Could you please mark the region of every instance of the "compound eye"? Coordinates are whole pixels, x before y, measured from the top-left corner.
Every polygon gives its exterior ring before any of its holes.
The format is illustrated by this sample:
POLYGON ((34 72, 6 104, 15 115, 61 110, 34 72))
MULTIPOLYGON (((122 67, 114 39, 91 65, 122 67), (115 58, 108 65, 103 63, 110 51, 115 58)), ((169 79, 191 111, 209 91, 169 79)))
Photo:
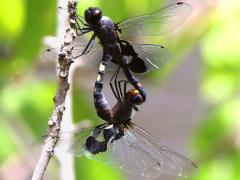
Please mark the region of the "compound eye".
POLYGON ((84 15, 86 21, 89 25, 93 25, 93 26, 97 24, 101 19, 102 17, 102 13, 100 9, 98 8, 89 7, 85 12, 84 15))
POLYGON ((91 7, 89 8, 86 10, 85 9, 84 16, 84 17, 87 23, 90 24, 91 24, 92 20, 92 12, 91 7))
POLYGON ((127 92, 128 100, 132 103, 130 104, 137 105, 141 105, 144 101, 143 97, 141 96, 139 91, 136 89, 132 89, 127 92))
POLYGON ((143 100, 143 99, 141 95, 134 95, 136 96, 132 96, 131 100, 132 104, 138 105, 142 104, 143 100))
POLYGON ((93 13, 94 21, 93 23, 97 24, 101 19, 102 17, 102 13, 100 9, 96 8, 93 13))
POLYGON ((102 18, 100 17, 102 17, 102 13, 100 9, 95 9, 94 14, 94 16, 102 18))

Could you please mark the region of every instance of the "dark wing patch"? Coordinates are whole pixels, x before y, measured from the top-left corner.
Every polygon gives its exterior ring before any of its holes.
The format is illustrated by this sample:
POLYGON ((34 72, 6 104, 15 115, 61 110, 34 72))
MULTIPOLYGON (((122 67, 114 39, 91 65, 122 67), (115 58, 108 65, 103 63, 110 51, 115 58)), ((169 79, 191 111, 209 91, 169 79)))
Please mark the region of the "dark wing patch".
POLYGON ((121 44, 122 54, 128 57, 129 61, 129 68, 135 73, 143 74, 159 68, 163 66, 165 64, 169 62, 172 57, 171 53, 164 47, 160 45, 152 44, 141 44, 120 40, 121 44))

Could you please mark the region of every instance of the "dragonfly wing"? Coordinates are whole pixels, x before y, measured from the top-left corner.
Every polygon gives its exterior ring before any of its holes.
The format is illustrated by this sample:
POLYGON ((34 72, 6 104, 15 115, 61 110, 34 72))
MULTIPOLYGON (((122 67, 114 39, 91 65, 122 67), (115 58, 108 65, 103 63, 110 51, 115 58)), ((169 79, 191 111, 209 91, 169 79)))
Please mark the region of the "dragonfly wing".
POLYGON ((97 160, 119 168, 132 174, 142 175, 148 177, 156 177, 163 173, 173 175, 186 177, 193 173, 197 166, 190 160, 180 154, 177 153, 162 144, 148 133, 144 130, 140 128, 133 124, 128 128, 124 128, 124 135, 120 138, 116 140, 113 140, 113 131, 106 131, 106 126, 104 125, 100 127, 79 132, 80 131, 72 132, 70 139, 69 136, 61 136, 59 143, 64 145, 68 142, 70 142, 70 148, 67 150, 77 156, 86 155, 90 159, 97 160), (92 143, 90 148, 86 148, 87 140, 90 137, 95 137, 97 141, 101 143, 108 139, 106 146, 106 149, 100 152, 95 141, 93 145, 92 143), (93 150, 97 148, 97 154, 89 150, 93 148, 93 150))
POLYGON ((135 143, 134 142, 134 138, 136 138, 131 132, 127 131, 126 131, 124 136, 121 138, 112 142, 110 141, 108 142, 107 147, 107 151, 102 152, 97 154, 93 154, 85 151, 85 155, 90 159, 92 159, 103 162, 107 164, 125 171, 132 174, 141 175, 148 177, 157 177, 159 174, 159 168, 156 161, 152 156, 151 158, 151 154, 144 149, 143 149, 135 143))
POLYGON ((135 125, 134 125, 128 130, 137 137, 134 142, 135 144, 149 153, 155 159, 159 166, 158 167, 159 172, 162 173, 179 176, 186 177, 190 176, 196 169, 197 167, 194 163, 194 162, 188 159, 182 155, 172 150, 161 143, 155 138, 153 137, 147 132, 139 127, 135 125))
POLYGON ((131 70, 135 73, 143 74, 159 68, 163 66, 165 64, 169 62, 172 57, 172 56, 168 49, 160 45, 152 44, 141 44, 129 42, 125 43, 127 44, 121 44, 123 51, 123 55, 127 55, 129 59, 129 66, 131 70))
POLYGON ((164 35, 170 32, 185 22, 185 21, 192 11, 192 7, 190 4, 183 2, 178 2, 166 6, 155 12, 151 14, 147 15, 139 16, 128 19, 125 20, 117 24, 117 26, 123 36, 159 36, 164 35))
POLYGON ((126 130, 124 136, 120 139, 114 142, 113 148, 114 156, 111 158, 115 159, 119 168, 129 173, 138 175, 142 175, 146 177, 155 177, 159 176, 160 173, 158 163, 154 157, 153 157, 150 152, 154 150, 152 149, 147 147, 148 149, 140 147, 138 142, 135 140, 139 137, 137 137, 130 131, 126 130))
POLYGON ((76 155, 74 156, 80 157, 84 155, 84 150, 83 148, 87 138, 89 137, 94 129, 92 128, 85 128, 87 129, 75 130, 71 131, 63 132, 60 133, 60 138, 57 145, 57 149, 64 150, 70 153, 76 155))
POLYGON ((162 174, 167 174, 186 177, 190 175, 196 168, 196 167, 192 161, 177 153, 162 144, 145 131, 134 125, 132 127, 124 130, 124 136, 119 139, 112 142, 110 140, 107 146, 107 151, 97 154, 89 154, 89 158, 101 161, 113 166, 117 167, 131 174, 140 175, 147 177, 157 177, 162 174))
MULTIPOLYGON (((85 44, 75 44, 73 49, 72 50, 72 60, 80 65, 89 68, 98 70, 97 69, 97 68, 99 65, 102 55, 102 49, 100 44, 95 43, 89 52, 89 53, 83 55, 81 54, 82 52, 85 48, 85 44)), ((46 49, 43 53, 43 60, 49 62, 49 61, 51 62, 56 61, 57 54, 60 50, 60 47, 53 47, 55 48, 50 48, 46 49)))

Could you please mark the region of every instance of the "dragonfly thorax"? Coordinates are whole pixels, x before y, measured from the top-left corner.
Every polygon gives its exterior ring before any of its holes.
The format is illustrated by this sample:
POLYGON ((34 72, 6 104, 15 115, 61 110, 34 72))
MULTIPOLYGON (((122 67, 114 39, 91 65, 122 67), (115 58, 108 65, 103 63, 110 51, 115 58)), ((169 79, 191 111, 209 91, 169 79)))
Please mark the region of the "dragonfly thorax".
POLYGON ((97 36, 101 42, 104 47, 111 46, 115 46, 117 42, 118 36, 118 35, 115 28, 114 24, 112 20, 106 16, 103 16, 99 24, 95 28, 95 32, 97 36))
POLYGON ((107 21, 108 21, 112 22, 111 18, 108 17, 108 16, 104 16, 103 15, 102 20, 107 21))

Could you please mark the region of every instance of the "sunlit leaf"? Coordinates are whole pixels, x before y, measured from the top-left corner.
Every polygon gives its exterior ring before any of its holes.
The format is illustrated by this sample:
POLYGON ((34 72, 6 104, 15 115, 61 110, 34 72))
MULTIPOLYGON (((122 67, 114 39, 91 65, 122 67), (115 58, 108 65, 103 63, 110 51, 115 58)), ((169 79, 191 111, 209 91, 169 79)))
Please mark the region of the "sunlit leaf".
POLYGON ((92 93, 90 94, 83 89, 80 89, 74 88, 73 93, 73 113, 74 121, 77 122, 80 120, 88 119, 97 122, 99 122, 99 119, 96 114, 93 103, 91 103, 91 98, 92 93))
POLYGON ((237 77, 234 73, 227 71, 217 72, 219 71, 214 71, 210 72, 206 75, 202 84, 202 89, 203 95, 208 102, 215 103, 223 101, 229 98, 234 95, 235 90, 237 86, 238 81, 239 81, 237 77))
MULTIPOLYGON (((231 5, 232 9, 226 13, 226 5, 222 8, 216 13, 211 25, 208 33, 203 39, 203 53, 204 59, 208 66, 219 69, 229 69, 239 71, 240 67, 240 43, 237 35, 240 30, 240 24, 236 23, 240 16, 240 12, 237 17, 235 12, 239 12, 239 8, 234 3, 230 3, 227 5, 231 5)), ((223 2, 222 4, 224 4, 224 0, 223 2)))
POLYGON ((219 179, 224 180, 233 180, 232 176, 233 172, 233 164, 231 164, 231 161, 227 159, 215 159, 211 161, 204 166, 200 168, 201 173, 198 174, 200 175, 193 179, 200 180, 208 180, 206 179, 217 180, 219 179))
MULTIPOLYGON (((10 135, 11 131, 4 123, 0 123, 0 142, 1 146, 0 151, 0 164, 5 160, 14 152, 15 152, 17 148, 15 144, 12 140, 12 136, 10 135)), ((0 116, 0 122, 3 122, 3 119, 1 118, 5 118, 2 116, 0 116)))
POLYGON ((53 104, 52 100, 54 93, 54 86, 50 84, 41 84, 39 81, 37 84, 33 83, 27 84, 23 83, 22 86, 17 85, 11 85, 4 88, 1 95, 1 101, 4 105, 3 109, 7 112, 13 114, 17 120, 21 120, 29 126, 36 135, 40 136, 44 133, 42 129, 46 128, 46 123, 51 114, 53 104))
POLYGON ((203 158, 203 159, 208 158, 216 155, 216 150, 220 154, 224 152, 227 149, 231 147, 225 143, 230 143, 232 142, 227 142, 232 135, 237 129, 240 125, 239 121, 240 115, 240 110, 239 112, 240 105, 240 101, 234 99, 234 100, 227 102, 226 102, 217 108, 212 111, 205 119, 204 123, 199 128, 199 130, 196 136, 196 145, 199 156, 203 158), (225 145, 228 147, 224 150, 225 145))
POLYGON ((87 159, 84 157, 82 158, 78 158, 76 162, 76 169, 75 167, 77 179, 92 180, 97 180, 101 179, 108 180, 123 180, 124 178, 121 172, 117 169, 115 169, 105 164, 92 160, 87 159))
MULTIPOLYGON (((7 22, 12 25, 9 28, 15 29, 14 30, 15 35, 13 39, 11 36, 11 41, 5 42, 7 41, 0 42, 0 74, 6 76, 7 78, 11 75, 16 73, 25 71, 27 67, 28 68, 32 66, 33 62, 38 54, 39 50, 42 45, 42 40, 43 36, 48 34, 53 34, 55 30, 56 20, 56 11, 57 7, 55 1, 49 1, 45 0, 37 2, 29 0, 27 1, 14 0, 13 2, 9 1, 10 5, 5 1, 3 6, 0 8, 5 8, 2 15, 2 10, 0 13, 7 22), (7 14, 8 18, 4 18, 7 14), (10 18, 14 18, 14 20, 10 18)), ((11 29, 6 33, 0 31, 1 33, 6 37, 10 38, 11 29)), ((3 28, 4 31, 8 31, 5 29, 3 28)))
POLYGON ((0 27, 1 25, 0 32, 0 43, 5 39, 9 39, 14 37, 21 33, 21 31, 24 25, 24 21, 26 14, 24 1, 20 0, 14 0, 10 1, 6 0, 2 0, 1 2, 0 11, 0 27))

